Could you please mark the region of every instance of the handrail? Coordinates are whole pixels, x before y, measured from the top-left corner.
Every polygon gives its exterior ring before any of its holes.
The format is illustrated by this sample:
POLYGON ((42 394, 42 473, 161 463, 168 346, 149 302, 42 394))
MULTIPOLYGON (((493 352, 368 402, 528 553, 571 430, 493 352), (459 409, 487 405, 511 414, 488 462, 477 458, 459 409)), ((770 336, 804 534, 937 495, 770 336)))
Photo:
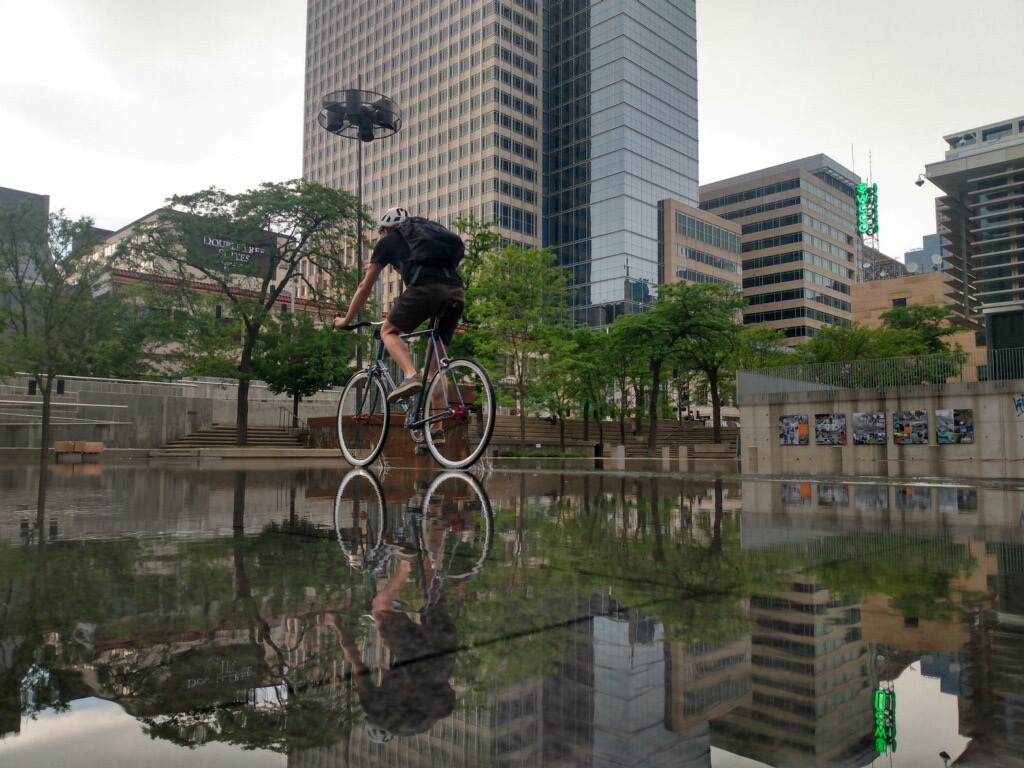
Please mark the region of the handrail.
MULTIPOLYGON (((283 412, 290 420, 298 421, 307 432, 311 431, 310 425, 303 419, 289 409, 282 405, 277 405, 278 409, 283 412)), ((290 423, 286 425, 282 425, 288 428, 293 428, 290 423)), ((279 413, 279 425, 281 420, 279 413)))

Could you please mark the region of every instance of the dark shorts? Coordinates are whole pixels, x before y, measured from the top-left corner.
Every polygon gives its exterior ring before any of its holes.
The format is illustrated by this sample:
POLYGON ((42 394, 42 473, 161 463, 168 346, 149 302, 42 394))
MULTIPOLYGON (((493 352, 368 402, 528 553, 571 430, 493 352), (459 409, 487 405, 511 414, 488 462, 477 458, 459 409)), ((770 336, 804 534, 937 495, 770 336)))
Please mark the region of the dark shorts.
POLYGON ((461 319, 465 301, 464 288, 461 286, 436 283, 416 286, 407 286, 393 305, 386 319, 403 333, 411 333, 424 322, 430 320, 443 308, 444 313, 439 322, 440 334, 445 344, 450 342, 461 319))

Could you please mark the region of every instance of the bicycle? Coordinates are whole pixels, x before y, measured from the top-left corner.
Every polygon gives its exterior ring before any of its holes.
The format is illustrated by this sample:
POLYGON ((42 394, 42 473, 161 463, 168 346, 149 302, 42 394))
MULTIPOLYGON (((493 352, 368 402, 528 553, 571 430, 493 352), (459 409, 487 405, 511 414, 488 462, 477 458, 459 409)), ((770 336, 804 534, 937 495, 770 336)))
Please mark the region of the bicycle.
MULTIPOLYGON (((418 445, 424 445, 438 463, 449 469, 464 469, 477 461, 487 449, 495 424, 495 394, 490 378, 481 364, 469 358, 448 359, 446 347, 436 330, 442 309, 428 329, 401 335, 403 339, 429 337, 421 377, 425 382, 432 360, 438 360, 437 373, 417 395, 414 403, 405 398, 394 403, 405 413, 405 425, 418 445)), ((337 433, 341 452, 349 463, 357 467, 367 467, 381 455, 391 423, 391 405, 386 397, 396 387, 385 361, 387 353, 379 333, 383 322, 363 321, 346 327, 347 331, 371 326, 377 346, 375 357, 364 370, 355 373, 345 385, 339 403, 337 415, 337 433)))
POLYGON ((374 577, 385 570, 398 551, 414 551, 434 561, 440 557, 445 565, 434 574, 439 578, 455 581, 466 580, 479 573, 489 558, 493 543, 494 528, 493 509, 483 485, 471 474, 460 472, 443 472, 432 480, 418 509, 414 507, 395 510, 395 519, 391 519, 380 481, 372 471, 358 468, 350 471, 340 483, 335 499, 334 518, 335 537, 348 564, 356 570, 374 577))

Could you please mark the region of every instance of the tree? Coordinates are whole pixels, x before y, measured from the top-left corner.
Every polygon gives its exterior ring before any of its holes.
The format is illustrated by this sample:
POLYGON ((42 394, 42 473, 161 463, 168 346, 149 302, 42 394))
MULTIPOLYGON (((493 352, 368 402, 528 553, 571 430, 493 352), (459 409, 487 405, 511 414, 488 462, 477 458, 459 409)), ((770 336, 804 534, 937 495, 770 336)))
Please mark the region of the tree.
POLYGON ((902 307, 894 307, 880 314, 884 328, 899 332, 904 344, 916 350, 908 354, 936 354, 950 352, 951 348, 945 337, 957 332, 950 319, 951 314, 949 308, 937 306, 915 304, 902 307))
POLYGON ((560 322, 567 312, 567 276, 551 252, 544 249, 530 249, 508 244, 503 249, 486 253, 475 278, 472 300, 468 310, 481 329, 475 337, 477 353, 505 369, 505 377, 495 377, 499 396, 518 405, 520 419, 520 448, 525 450, 526 410, 537 375, 537 358, 545 352, 543 329, 560 322))
POLYGON ((557 416, 560 433, 560 450, 565 453, 565 420, 576 401, 580 372, 579 361, 582 355, 578 337, 572 330, 563 326, 553 326, 544 331, 544 343, 545 353, 543 359, 539 361, 540 371, 536 385, 535 401, 550 413, 557 416))
POLYGON ((335 332, 328 326, 317 328, 309 315, 289 313, 277 317, 259 337, 253 357, 253 373, 267 384, 269 390, 275 394, 287 393, 293 398, 292 427, 298 427, 298 413, 300 400, 336 385, 342 385, 351 373, 350 361, 353 354, 351 335, 335 332))
POLYGON ((646 360, 650 376, 650 393, 648 399, 648 410, 650 422, 648 438, 648 453, 654 453, 657 439, 657 421, 662 373, 665 363, 679 353, 678 344, 683 339, 704 340, 704 327, 709 324, 718 324, 723 310, 719 308, 719 303, 728 299, 727 291, 721 285, 674 283, 659 286, 659 295, 650 311, 643 314, 620 316, 613 325, 613 330, 625 336, 634 346, 637 355, 646 360))
POLYGON ((707 380, 712 404, 713 439, 715 443, 721 442, 721 380, 735 372, 735 361, 743 326, 740 322, 740 313, 746 302, 740 290, 724 284, 700 284, 687 286, 686 291, 672 291, 670 295, 681 303, 685 301, 690 305, 687 314, 701 318, 701 322, 694 332, 683 337, 679 343, 682 359, 704 375, 707 380))
POLYGON ((356 227, 368 223, 353 194, 296 179, 285 183, 267 183, 236 196, 214 188, 174 198, 127 241, 121 255, 134 267, 168 290, 180 319, 183 339, 192 347, 191 372, 208 373, 212 371, 238 380, 236 439, 239 446, 247 442, 249 384, 254 376, 253 353, 270 312, 292 281, 305 283, 314 306, 329 315, 337 304, 339 288, 347 284, 348 272, 345 266, 345 247, 355 240, 356 227), (223 305, 221 318, 215 307, 223 305))
POLYGON ((52 393, 55 380, 62 375, 113 375, 142 372, 144 353, 137 328, 141 313, 124 297, 109 292, 110 265, 93 255, 99 239, 89 218, 72 221, 61 211, 48 215, 29 200, 12 209, 0 209, 0 359, 4 374, 20 372, 29 374, 42 398, 38 508, 41 515, 45 505, 45 479, 51 436, 52 393))

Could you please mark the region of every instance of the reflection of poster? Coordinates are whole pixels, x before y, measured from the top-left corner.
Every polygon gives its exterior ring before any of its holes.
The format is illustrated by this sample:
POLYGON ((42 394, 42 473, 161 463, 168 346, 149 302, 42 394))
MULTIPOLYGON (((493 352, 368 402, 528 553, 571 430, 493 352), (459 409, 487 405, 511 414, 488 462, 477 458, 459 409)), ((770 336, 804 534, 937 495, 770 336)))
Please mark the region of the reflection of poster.
POLYGON ((779 417, 779 433, 780 445, 809 445, 809 435, 808 416, 803 414, 798 415, 785 415, 779 417))
POLYGON ((881 445, 886 443, 886 427, 885 416, 883 412, 862 412, 853 414, 854 445, 881 445))
POLYGON ((938 505, 941 513, 964 513, 977 511, 977 490, 973 488, 938 488, 938 505))
POLYGON ((804 506, 811 504, 811 487, 810 483, 785 482, 780 485, 781 500, 785 504, 790 504, 804 506))
POLYGON ((847 439, 846 414, 815 414, 815 440, 817 445, 846 445, 847 439))
POLYGON ((893 442, 898 445, 919 444, 925 444, 929 443, 928 424, 928 416, 926 411, 917 410, 913 411, 893 411, 893 442))
POLYGON ((866 511, 877 511, 889 509, 889 490, 888 486, 882 485, 857 485, 855 488, 855 506, 857 510, 866 511))
POLYGON ((969 444, 974 442, 973 409, 946 409, 936 411, 936 435, 938 444, 952 444, 956 443, 969 444))
POLYGON ((895 505, 897 509, 905 511, 928 511, 931 507, 931 487, 925 487, 905 486, 896 489, 895 501, 895 505))
POLYGON ((818 484, 818 502, 819 506, 826 506, 849 507, 849 493, 848 486, 839 484, 834 485, 828 484, 818 484))

